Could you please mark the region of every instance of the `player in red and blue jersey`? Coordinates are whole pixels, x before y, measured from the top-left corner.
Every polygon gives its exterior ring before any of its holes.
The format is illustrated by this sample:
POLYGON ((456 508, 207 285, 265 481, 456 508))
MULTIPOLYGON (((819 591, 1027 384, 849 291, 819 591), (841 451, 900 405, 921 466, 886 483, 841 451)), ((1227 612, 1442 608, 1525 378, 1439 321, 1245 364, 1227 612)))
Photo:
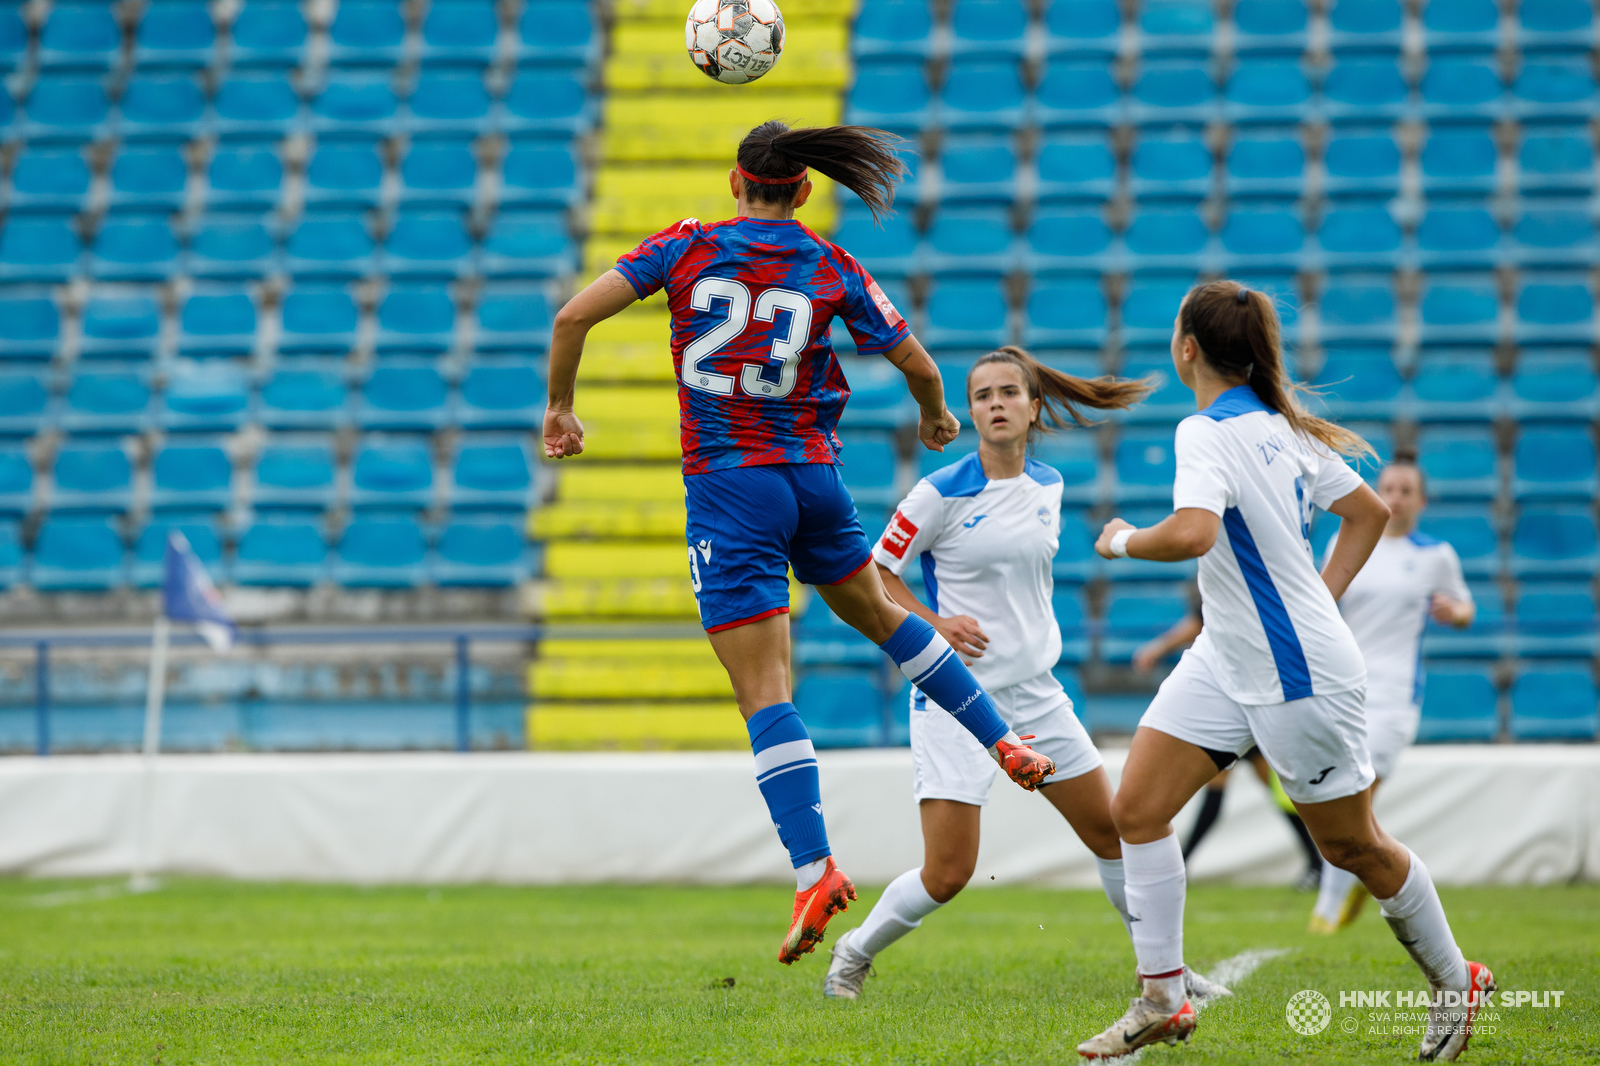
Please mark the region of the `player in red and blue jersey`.
POLYGON ((779 960, 789 964, 819 943, 828 920, 856 895, 832 858, 823 820, 815 752, 791 698, 788 569, 818 592, 838 616, 881 646, 915 685, 974 734, 1015 781, 1032 790, 1055 770, 1051 761, 1020 742, 942 635, 889 597, 872 562, 871 547, 837 468, 847 461, 834 430, 850 391, 829 339, 832 319, 842 318, 862 354, 882 354, 901 370, 921 410, 918 438, 936 452, 956 437, 960 426, 945 406, 940 372, 863 266, 792 217, 813 191, 807 173, 813 168, 854 191, 877 215, 888 208, 901 167, 888 134, 859 126, 794 129, 769 121, 743 138, 729 180, 737 217, 717 223, 686 219, 647 239, 569 302, 555 318, 550 354, 549 401, 543 428, 546 456, 557 460, 583 451, 583 426, 574 413, 575 381, 587 331, 635 301, 665 288, 672 315, 671 346, 679 388, 689 567, 703 626, 729 676, 750 735, 759 787, 797 873, 797 896, 779 960))

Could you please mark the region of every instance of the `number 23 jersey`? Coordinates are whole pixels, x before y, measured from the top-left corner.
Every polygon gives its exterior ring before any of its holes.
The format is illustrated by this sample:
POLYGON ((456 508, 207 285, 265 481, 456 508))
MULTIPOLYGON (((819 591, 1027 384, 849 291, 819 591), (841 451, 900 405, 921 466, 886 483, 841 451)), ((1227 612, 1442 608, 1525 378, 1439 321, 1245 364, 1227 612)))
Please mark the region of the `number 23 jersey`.
POLYGON ((838 462, 839 444, 834 431, 850 392, 829 338, 832 318, 842 317, 863 355, 882 355, 910 334, 905 322, 871 277, 848 253, 818 236, 797 220, 737 219, 708 223, 689 218, 646 239, 615 264, 642 299, 665 287, 672 318, 671 348, 678 382, 684 475, 753 465, 838 462))

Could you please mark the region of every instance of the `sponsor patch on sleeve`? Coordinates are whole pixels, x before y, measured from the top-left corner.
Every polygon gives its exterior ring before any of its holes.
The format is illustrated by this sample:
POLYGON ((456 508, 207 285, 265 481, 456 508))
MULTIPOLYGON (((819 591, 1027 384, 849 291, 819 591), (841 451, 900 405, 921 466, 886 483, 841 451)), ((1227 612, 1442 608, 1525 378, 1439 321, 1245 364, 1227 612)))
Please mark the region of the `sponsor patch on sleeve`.
POLYGON ((898 559, 904 559, 906 551, 918 532, 918 527, 909 521, 903 513, 897 510, 885 531, 882 538, 882 545, 887 552, 898 559))
POLYGON ((903 321, 902 317, 889 299, 876 282, 872 281, 868 286, 868 292, 876 305, 884 316, 890 326, 897 326, 903 321))

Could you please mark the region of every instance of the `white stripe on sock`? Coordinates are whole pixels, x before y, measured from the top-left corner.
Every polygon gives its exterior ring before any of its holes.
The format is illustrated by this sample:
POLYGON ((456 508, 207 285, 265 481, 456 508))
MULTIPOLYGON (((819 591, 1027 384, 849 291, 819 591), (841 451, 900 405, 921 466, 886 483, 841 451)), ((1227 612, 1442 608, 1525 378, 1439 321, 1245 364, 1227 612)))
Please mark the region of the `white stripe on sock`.
POLYGON ((811 739, 804 738, 773 745, 754 753, 755 761, 755 772, 758 779, 779 767, 806 759, 815 760, 815 752, 811 739))
POLYGON ((945 638, 935 632, 923 650, 900 664, 900 670, 909 679, 915 682, 925 676, 938 665, 944 656, 952 651, 951 646, 945 638))

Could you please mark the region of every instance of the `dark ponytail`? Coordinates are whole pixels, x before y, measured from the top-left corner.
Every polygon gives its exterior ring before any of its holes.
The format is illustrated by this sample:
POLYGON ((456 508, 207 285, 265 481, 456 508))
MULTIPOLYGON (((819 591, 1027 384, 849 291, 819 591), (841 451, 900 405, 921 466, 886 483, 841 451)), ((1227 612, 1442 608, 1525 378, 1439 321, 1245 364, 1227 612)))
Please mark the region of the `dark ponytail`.
MULTIPOLYGON (((770 120, 752 130, 741 140, 736 157, 739 167, 760 178, 786 178, 808 169, 816 170, 854 192, 879 219, 889 209, 894 197, 894 187, 905 169, 893 148, 902 139, 885 131, 863 126, 804 127, 792 129, 782 121, 770 120)), ((752 202, 791 204, 800 187, 801 180, 779 184, 745 183, 745 197, 752 202)))
POLYGON ((1284 416, 1296 433, 1319 441, 1335 452, 1348 457, 1377 456, 1365 439, 1333 422, 1310 414, 1298 400, 1298 393, 1313 393, 1290 379, 1283 362, 1279 318, 1270 296, 1227 279, 1197 285, 1186 295, 1179 316, 1179 331, 1195 341, 1208 365, 1222 377, 1243 379, 1267 407, 1284 416))
POLYGON ((1401 446, 1394 449, 1388 467, 1404 467, 1413 469, 1416 475, 1420 492, 1423 497, 1427 496, 1426 476, 1419 464, 1419 455, 1415 448, 1401 446))
POLYGON ((1093 425, 1081 414, 1080 407, 1100 409, 1125 409, 1143 400, 1155 387, 1151 381, 1103 376, 1091 379, 1081 378, 1059 371, 1040 362, 1021 347, 1007 345, 980 357, 968 373, 966 389, 970 406, 972 374, 981 366, 997 363, 1005 363, 1019 368, 1030 399, 1041 400, 1040 416, 1029 427, 1030 443, 1042 435, 1066 427, 1068 417, 1080 426, 1093 425))

